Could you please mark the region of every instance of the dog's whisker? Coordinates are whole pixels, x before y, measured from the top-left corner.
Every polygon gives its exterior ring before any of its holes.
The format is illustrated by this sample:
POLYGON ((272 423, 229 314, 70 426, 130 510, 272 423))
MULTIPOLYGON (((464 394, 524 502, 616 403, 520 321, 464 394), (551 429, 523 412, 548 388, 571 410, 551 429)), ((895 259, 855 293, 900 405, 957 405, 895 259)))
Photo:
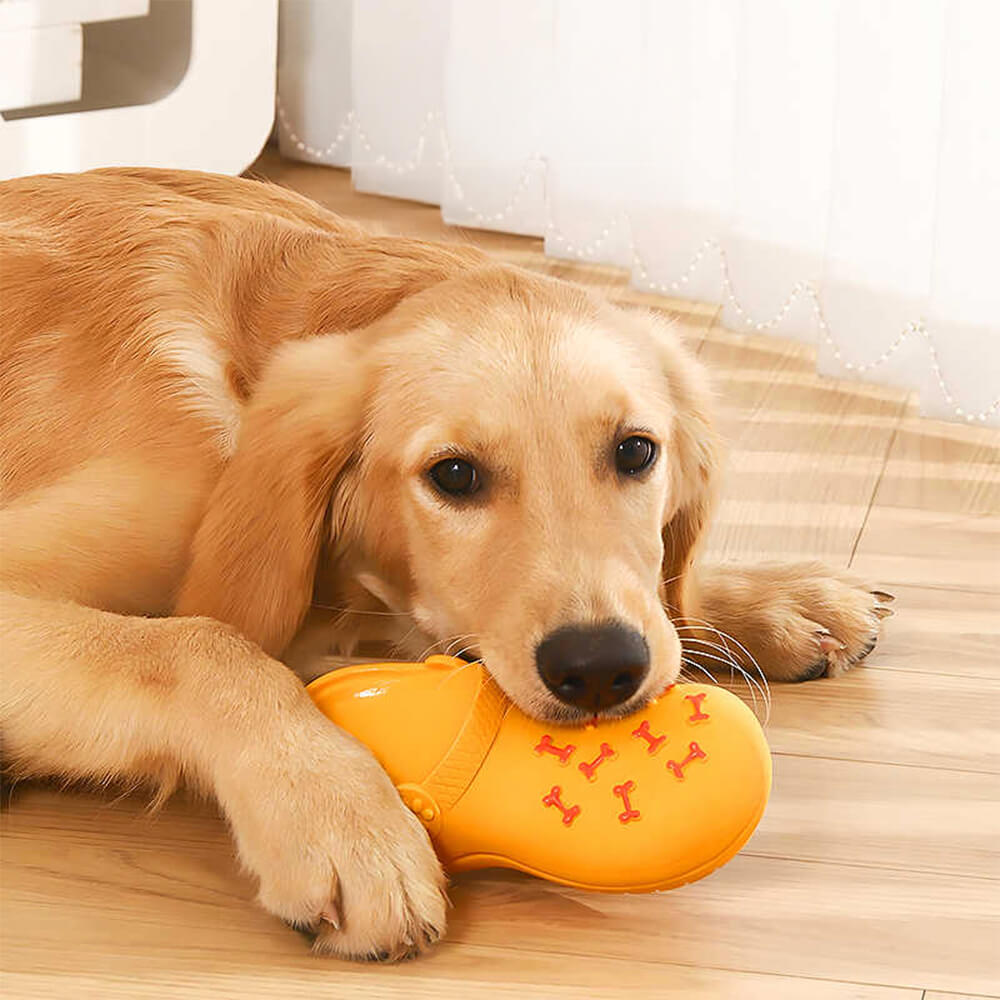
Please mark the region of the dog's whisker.
POLYGON ((687 636, 682 638, 682 646, 686 647, 691 655, 710 655, 698 649, 691 649, 692 645, 703 646, 722 654, 725 662, 730 666, 731 678, 733 670, 738 670, 756 685, 763 695, 769 694, 761 684, 747 673, 733 654, 732 649, 727 645, 721 645, 710 640, 700 637, 687 636))
POLYGON ((358 609, 343 607, 331 606, 313 601, 310 606, 317 609, 330 611, 344 615, 355 615, 406 618, 410 617, 408 612, 379 611, 358 609))
POLYGON ((730 653, 727 640, 735 645, 745 656, 750 666, 759 675, 762 692, 765 696, 768 718, 770 713, 771 701, 770 687, 766 677, 756 659, 739 640, 730 634, 722 631, 703 619, 692 616, 683 616, 678 620, 695 622, 694 626, 674 626, 680 630, 693 630, 699 627, 706 628, 717 635, 730 653))
POLYGON ((425 648, 417 659, 422 661, 439 649, 443 647, 443 651, 444 655, 451 655, 448 651, 454 646, 466 642, 470 639, 476 639, 475 635, 471 633, 459 634, 444 637, 433 642, 425 648))
POLYGON ((682 637, 682 648, 686 648, 690 655, 697 655, 701 650, 691 649, 692 645, 705 646, 722 654, 726 662, 729 666, 729 679, 730 683, 734 683, 735 679, 735 669, 737 665, 730 649, 700 637, 682 637))
POLYGON ((691 648, 695 646, 706 647, 719 653, 734 667, 739 663, 733 655, 732 650, 727 647, 703 638, 693 637, 688 637, 682 640, 682 647, 686 648, 690 653, 697 653, 699 650, 691 648))
POLYGON ((440 642, 432 642, 416 657, 417 661, 422 661, 428 657, 439 643, 440 642))
POLYGON ((438 642, 434 642, 425 648, 416 658, 418 662, 422 661, 432 654, 435 649, 439 644, 438 642))
MULTIPOLYGON (((446 655, 461 655, 458 653, 452 653, 452 648, 460 645, 476 638, 473 633, 466 633, 468 634, 458 635, 452 638, 448 643, 444 651, 446 655)), ((471 644, 475 645, 475 641, 471 644)))
POLYGON ((760 692, 764 707, 764 722, 769 721, 771 707, 769 694, 754 677, 749 674, 742 666, 728 655, 720 657, 702 650, 692 651, 692 655, 701 657, 730 666, 730 681, 734 683, 735 677, 734 671, 739 674, 746 684, 751 694, 756 708, 756 692, 760 692))
POLYGON ((692 621, 696 625, 681 628, 695 628, 699 627, 707 628, 720 638, 724 645, 728 645, 727 640, 737 646, 753 667, 760 675, 762 680, 766 685, 766 679, 755 657, 736 637, 719 629, 705 620, 689 616, 681 618, 682 621, 692 621))
MULTIPOLYGON (((734 679, 733 671, 738 672, 745 682, 751 694, 755 711, 757 706, 757 692, 760 692, 764 707, 764 722, 769 721, 770 711, 770 702, 765 691, 754 678, 729 656, 721 657, 702 650, 691 651, 691 656, 696 656, 722 664, 730 667, 730 680, 734 679)), ((684 662, 697 666, 704 671, 706 669, 687 657, 684 662)))
POLYGON ((693 645, 704 646, 713 649, 727 657, 727 660, 735 662, 731 649, 727 647, 703 638, 690 636, 682 638, 682 647, 689 647, 693 645))
POLYGON ((469 651, 477 648, 479 644, 478 642, 473 642, 467 644, 459 650, 451 655, 461 659, 469 651))
MULTIPOLYGON (((705 667, 690 659, 682 658, 682 663, 699 671, 712 683, 719 686, 718 678, 705 667)), ((745 671, 736 664, 736 668, 748 683, 748 689, 751 695, 754 713, 757 714, 757 698, 755 690, 757 686, 745 671)), ((731 661, 722 659, 706 654, 700 654, 714 660, 734 666, 731 661)), ((765 701, 764 725, 769 721, 769 707, 765 701)))
MULTIPOLYGON (((737 664, 733 664, 731 660, 726 659, 704 652, 699 652, 698 655, 704 658, 730 666, 734 666, 747 683, 748 689, 750 693, 755 713, 757 712, 758 705, 757 692, 760 686, 737 664)), ((718 684, 718 680, 705 666, 686 658, 686 664, 695 667, 708 676, 712 677, 714 683, 718 684)), ((768 716, 766 702, 765 703, 765 722, 768 716)))
POLYGON ((760 690, 764 706, 764 717, 763 721, 765 725, 769 722, 771 706, 769 694, 739 663, 733 664, 735 670, 741 675, 752 691, 756 689, 760 690))
POLYGON ((442 647, 455 641, 455 639, 461 637, 453 636, 446 636, 431 642, 419 655, 418 660, 424 660, 429 656, 441 650, 442 647))
POLYGON ((701 683, 701 678, 682 670, 679 674, 680 680, 685 683, 701 683))
POLYGON ((412 635, 419 630, 418 624, 413 624, 404 634, 404 635, 394 642, 390 643, 390 652, 393 657, 398 656, 403 657, 405 653, 406 644, 412 635))
MULTIPOLYGON (((712 684, 719 685, 719 681, 707 668, 693 661, 684 659, 683 662, 688 666, 697 670, 707 678, 712 684)), ((693 682, 700 682, 700 680, 696 681, 694 678, 689 676, 689 680, 693 682)))

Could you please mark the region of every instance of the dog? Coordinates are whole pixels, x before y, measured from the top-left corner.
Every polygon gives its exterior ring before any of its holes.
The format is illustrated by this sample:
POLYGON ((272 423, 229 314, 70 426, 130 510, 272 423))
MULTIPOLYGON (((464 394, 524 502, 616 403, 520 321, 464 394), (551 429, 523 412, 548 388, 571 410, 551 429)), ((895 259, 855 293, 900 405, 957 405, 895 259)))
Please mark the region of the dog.
POLYGON ((444 878, 427 837, 368 751, 317 713, 288 660, 304 669, 312 656, 382 638, 404 656, 461 645, 464 656, 482 659, 508 697, 532 716, 572 721, 633 711, 677 677, 683 663, 723 659, 781 681, 837 675, 864 657, 878 638, 883 596, 817 564, 700 568, 693 561, 712 508, 720 461, 705 373, 661 317, 618 308, 580 287, 497 263, 476 248, 374 234, 279 186, 194 172, 112 169, 17 179, 0 185, 0 622, 3 662, 0 716, 6 765, 16 775, 153 782, 163 798, 183 779, 217 799, 266 910, 315 934, 317 950, 355 958, 393 959, 421 952, 445 929, 444 878))

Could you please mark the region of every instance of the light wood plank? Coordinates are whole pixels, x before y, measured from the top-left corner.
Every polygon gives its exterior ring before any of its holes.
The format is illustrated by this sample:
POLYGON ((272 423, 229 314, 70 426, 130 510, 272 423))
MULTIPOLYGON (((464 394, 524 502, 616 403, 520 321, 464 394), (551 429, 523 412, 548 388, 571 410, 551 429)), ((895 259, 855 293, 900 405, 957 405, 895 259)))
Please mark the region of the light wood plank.
POLYGON ((465 944, 503 943, 515 935, 527 950, 559 951, 571 955, 585 954, 599 941, 601 955, 632 960, 656 953, 662 960, 747 971, 780 970, 787 975, 942 989, 984 991, 1000 980, 1000 959, 996 947, 996 922, 1000 917, 1000 897, 995 882, 867 867, 758 858, 743 854, 710 878, 667 894, 640 896, 595 895, 536 884, 506 874, 480 875, 476 884, 459 887, 451 939, 465 944), (477 900, 477 920, 464 920, 466 899, 477 900))
MULTIPOLYGON (((72 1000, 140 1000, 211 997, 215 1000, 243 1000, 247 997, 285 999, 306 995, 317 1000, 353 1000, 360 996, 374 1000, 469 1000, 473 998, 565 998, 569 1000, 630 1000, 643 995, 669 1000, 703 996, 719 1000, 905 1000, 923 1000, 920 990, 715 970, 656 963, 607 960, 591 956, 527 955, 518 948, 468 948, 440 974, 422 971, 418 976, 405 967, 364 968, 318 962, 300 956, 276 966, 230 959, 202 968, 163 963, 122 967, 117 955, 112 971, 73 975, 72 1000)), ((0 980, 7 1000, 66 1000, 61 983, 45 971, 10 974, 0 980)))
POLYGON ((925 584, 1000 593, 1000 518, 922 509, 876 506, 871 511, 851 568, 889 586, 901 584, 925 584))
POLYGON ((1000 678, 1000 593, 981 592, 937 586, 919 587, 893 583, 888 585, 897 599, 892 606, 895 615, 885 623, 885 635, 870 660, 880 668, 993 679, 1000 678))
POLYGON ((796 757, 778 753, 773 755, 774 789, 764 817, 744 853, 764 857, 858 865, 1000 880, 1000 817, 996 806, 1000 798, 1000 775, 813 757, 796 757))
POLYGON ((1000 432, 975 425, 938 421, 909 416, 899 425, 875 499, 876 506, 905 507, 978 515, 1000 515, 1000 432))
POLYGON ((973 426, 924 420, 910 416, 898 428, 852 567, 892 584, 907 583, 957 587, 1000 593, 1000 475, 1000 435, 994 430, 973 426))
POLYGON ((890 670, 880 671, 874 658, 871 665, 858 667, 839 679, 776 687, 767 735, 773 751, 793 754, 1000 774, 1000 680, 890 670))
POLYGON ((618 897, 567 890, 512 873, 483 873, 456 880, 449 940, 430 959, 387 970, 311 961, 301 938, 249 904, 253 887, 236 871, 223 825, 207 807, 188 802, 171 802, 162 818, 146 817, 136 796, 103 807, 91 795, 32 788, 5 818, 5 925, 16 910, 17 951, 5 950, 5 969, 36 989, 52 964, 53 942, 73 942, 64 971, 100 983, 108 970, 110 996, 116 978, 155 975, 196 984, 203 971, 221 987, 217 973, 241 974, 257 988, 330 977, 410 982, 411 995, 442 995, 442 980, 471 984, 515 985, 550 982, 556 989, 536 995, 562 995, 566 987, 620 987, 704 990, 706 995, 794 995, 804 984, 774 983, 769 976, 794 935, 798 957, 781 958, 782 974, 836 980, 814 995, 869 995, 865 990, 853 993, 844 983, 880 984, 901 976, 905 987, 917 988, 917 976, 958 989, 981 983, 984 968, 983 921, 992 911, 990 897, 970 880, 744 856, 710 879, 668 894, 618 897), (883 904, 874 928, 888 952, 860 959, 853 953, 868 930, 858 921, 840 948, 819 958, 813 953, 848 914, 876 902, 883 904), (955 936, 963 932, 971 941, 953 943, 960 974, 946 975, 944 957, 931 955, 910 972, 893 965, 947 925, 955 936), (922 908, 933 897, 938 915, 928 923, 922 908), (748 972, 768 976, 765 983, 742 977, 748 972))
POLYGON ((715 327, 705 336, 699 356, 709 367, 720 397, 720 422, 728 448, 720 506, 709 533, 705 557, 713 560, 779 558, 791 559, 822 558, 841 567, 849 563, 906 402, 898 393, 866 390, 859 396, 856 386, 816 377, 812 350, 801 344, 758 335, 736 334, 715 327), (768 422, 777 413, 792 418, 768 422), (855 419, 847 423, 840 418, 849 414, 855 419), (804 412, 810 419, 794 419, 804 412))

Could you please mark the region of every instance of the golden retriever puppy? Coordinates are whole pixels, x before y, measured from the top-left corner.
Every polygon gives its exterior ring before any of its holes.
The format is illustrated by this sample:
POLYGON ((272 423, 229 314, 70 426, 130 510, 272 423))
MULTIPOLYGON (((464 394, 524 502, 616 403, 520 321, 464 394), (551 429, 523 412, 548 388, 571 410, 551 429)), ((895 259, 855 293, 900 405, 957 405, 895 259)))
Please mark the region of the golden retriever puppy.
POLYGON ((697 572, 691 562, 710 511, 718 459, 704 374, 660 319, 619 310, 574 286, 496 264, 475 248, 372 235, 292 193, 251 181, 176 171, 104 170, 81 175, 32 177, 0 184, 0 622, 3 662, 0 719, 8 765, 19 774, 154 781, 165 795, 183 777, 216 797, 268 911, 317 932, 318 949, 355 957, 395 957, 418 952, 443 933, 443 878, 427 837, 367 750, 319 715, 284 659, 312 648, 348 651, 380 621, 405 656, 457 638, 526 713, 573 720, 634 710, 678 676, 682 657, 732 658, 773 678, 793 680, 840 672, 865 655, 879 633, 877 597, 815 564, 697 572), (330 634, 302 631, 311 604, 323 609, 330 634))

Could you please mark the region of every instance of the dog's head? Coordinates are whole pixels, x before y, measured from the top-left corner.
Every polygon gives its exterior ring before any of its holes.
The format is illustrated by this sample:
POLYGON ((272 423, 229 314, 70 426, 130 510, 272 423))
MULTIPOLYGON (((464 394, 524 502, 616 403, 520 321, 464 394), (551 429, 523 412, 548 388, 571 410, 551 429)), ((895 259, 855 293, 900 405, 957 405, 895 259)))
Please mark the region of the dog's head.
POLYGON ((365 330, 294 343, 281 348, 248 407, 236 455, 222 476, 196 540, 181 605, 231 622, 274 654, 281 653, 301 623, 319 578, 337 606, 364 592, 411 623, 408 648, 414 656, 438 641, 483 658, 496 680, 523 710, 540 717, 572 719, 630 711, 674 680, 680 668, 680 646, 671 619, 685 614, 687 572, 710 505, 716 451, 702 373, 661 319, 619 309, 570 285, 505 268, 475 268, 417 293, 365 330))

